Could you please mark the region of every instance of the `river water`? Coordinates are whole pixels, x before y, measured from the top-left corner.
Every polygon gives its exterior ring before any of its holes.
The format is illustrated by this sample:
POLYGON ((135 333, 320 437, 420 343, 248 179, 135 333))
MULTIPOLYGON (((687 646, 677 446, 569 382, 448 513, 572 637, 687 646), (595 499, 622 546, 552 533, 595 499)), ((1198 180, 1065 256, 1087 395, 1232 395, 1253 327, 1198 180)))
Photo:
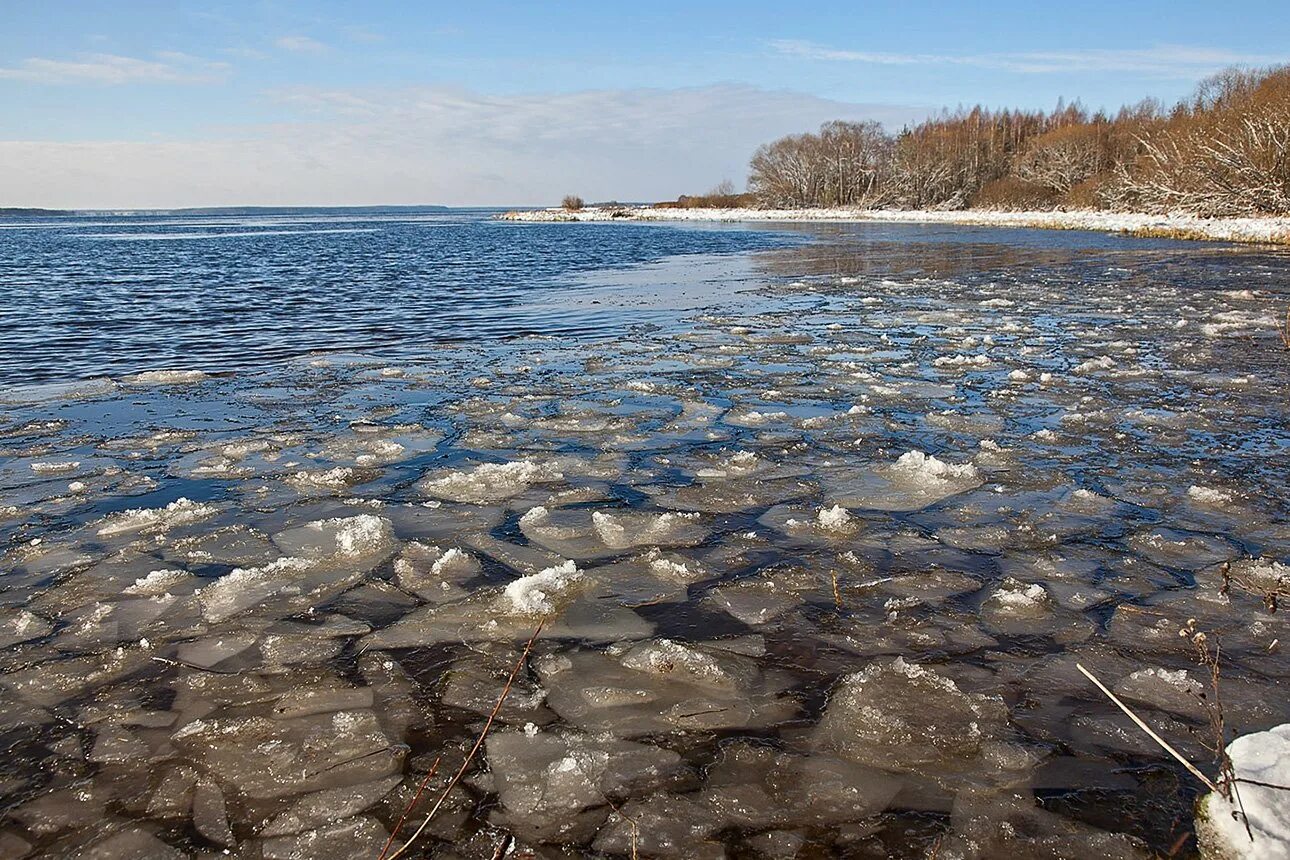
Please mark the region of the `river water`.
POLYGON ((521 668, 484 744, 408 855, 488 858, 508 843, 522 856, 803 857, 1188 856, 1198 785, 1075 669, 1083 664, 1201 769, 1214 775, 1215 701, 1226 738, 1288 721, 1285 595, 1290 551, 1288 357, 1277 332, 1290 302, 1290 258, 1282 251, 1086 234, 919 225, 508 224, 483 211, 316 212, 267 215, 83 217, 0 223, 0 739, 0 855, 18 857, 377 857, 408 807, 398 842, 408 839, 466 756, 516 664, 521 668))

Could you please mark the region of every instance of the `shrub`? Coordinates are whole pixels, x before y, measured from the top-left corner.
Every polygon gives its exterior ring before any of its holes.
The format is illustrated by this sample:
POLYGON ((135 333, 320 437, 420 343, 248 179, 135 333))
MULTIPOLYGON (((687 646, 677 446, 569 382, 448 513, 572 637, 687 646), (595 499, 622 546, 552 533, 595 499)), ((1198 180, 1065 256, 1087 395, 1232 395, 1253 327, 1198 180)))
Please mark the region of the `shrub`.
POLYGON ((571 211, 577 211, 582 209, 585 205, 583 199, 576 195, 566 195, 562 201, 562 208, 571 211))

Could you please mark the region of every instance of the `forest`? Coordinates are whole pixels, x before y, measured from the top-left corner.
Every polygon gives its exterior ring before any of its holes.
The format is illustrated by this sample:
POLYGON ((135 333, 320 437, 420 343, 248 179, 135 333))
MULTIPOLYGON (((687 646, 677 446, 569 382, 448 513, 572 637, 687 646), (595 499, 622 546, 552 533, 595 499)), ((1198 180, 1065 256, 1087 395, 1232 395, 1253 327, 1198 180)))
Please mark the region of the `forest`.
POLYGON ((1183 212, 1204 216, 1290 215, 1290 66, 1258 70, 1230 69, 1204 80, 1189 98, 1169 108, 1150 98, 1112 114, 1059 103, 1053 111, 993 110, 980 106, 946 112, 892 135, 876 122, 828 122, 817 131, 787 136, 759 147, 751 159, 747 194, 737 194, 727 182, 703 196, 679 198, 671 207, 751 205, 773 208, 833 207, 927 209, 1107 209, 1144 212, 1183 212))

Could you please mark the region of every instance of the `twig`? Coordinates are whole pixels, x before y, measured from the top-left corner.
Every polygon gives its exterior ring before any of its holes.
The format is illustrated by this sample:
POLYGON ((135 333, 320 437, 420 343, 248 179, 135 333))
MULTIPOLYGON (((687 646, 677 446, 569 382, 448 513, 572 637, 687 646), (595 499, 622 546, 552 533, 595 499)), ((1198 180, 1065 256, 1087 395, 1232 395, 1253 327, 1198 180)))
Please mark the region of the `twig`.
MULTIPOLYGON (((545 623, 544 618, 538 624, 526 644, 519 658, 516 662, 499 697, 473 746, 458 770, 445 787, 434 805, 429 811, 421 824, 408 840, 397 851, 387 856, 389 860, 395 860, 411 847, 425 829, 451 792, 467 771, 475 756, 483 745, 494 721, 501 709, 519 673, 523 667, 545 623)), ((384 852, 378 860, 387 860, 384 852)))
POLYGON ((1162 738, 1117 697, 1099 680, 1081 664, 1077 663, 1076 668, 1090 680, 1137 725, 1168 753, 1184 766, 1187 770, 1213 792, 1222 794, 1218 786, 1162 738))
POLYGON ((506 834, 498 845, 493 855, 492 860, 501 860, 508 852, 513 844, 514 838, 511 834, 506 834))
POLYGON ((398 833, 411 811, 419 800, 428 784, 436 773, 442 759, 442 754, 434 760, 431 768, 421 782, 413 798, 405 808, 391 832, 377 860, 384 860, 398 833))

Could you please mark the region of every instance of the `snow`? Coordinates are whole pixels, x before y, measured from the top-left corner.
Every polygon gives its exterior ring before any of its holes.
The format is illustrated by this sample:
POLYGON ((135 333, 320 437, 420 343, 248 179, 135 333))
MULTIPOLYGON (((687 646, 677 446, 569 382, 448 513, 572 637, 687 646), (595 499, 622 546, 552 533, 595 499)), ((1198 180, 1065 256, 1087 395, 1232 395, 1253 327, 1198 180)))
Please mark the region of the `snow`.
POLYGON ((549 483, 561 480, 565 476, 555 463, 542 463, 529 459, 524 459, 505 463, 483 463, 465 471, 444 473, 427 478, 419 486, 424 493, 434 497, 454 501, 482 504, 503 500, 521 494, 535 483, 549 483))
MULTIPOLYGON (((1207 794, 1198 805, 1197 830, 1202 849, 1216 860, 1282 860, 1290 855, 1290 794, 1282 789, 1238 782, 1235 787, 1240 800, 1238 805, 1216 793, 1207 794)), ((1240 736, 1228 745, 1227 752, 1237 777, 1278 786, 1290 785, 1290 724, 1283 724, 1266 731, 1240 736)))
POLYGON ((209 377, 205 372, 198 370, 155 370, 142 372, 125 377, 124 381, 129 384, 142 386, 149 385, 162 385, 189 384, 202 381, 209 377))
POLYGON ((534 210, 509 212, 501 216, 504 220, 548 222, 553 221, 712 221, 719 222, 776 221, 937 223, 970 225, 1156 234, 1241 242, 1290 242, 1290 217, 1204 218, 1181 213, 1166 215, 1114 212, 1100 210, 1048 211, 1007 211, 973 210, 951 211, 832 209, 658 209, 646 207, 630 207, 620 210, 587 207, 574 213, 563 210, 534 210))
POLYGON ((215 506, 197 502, 182 497, 160 509, 130 509, 108 518, 98 529, 98 535, 107 537, 141 531, 158 531, 191 524, 210 518, 219 512, 215 506))
POLYGON ((560 564, 543 570, 533 575, 522 577, 509 583, 504 590, 505 597, 509 600, 515 611, 527 614, 548 614, 555 611, 557 601, 562 594, 582 579, 582 574, 571 559, 560 564))

